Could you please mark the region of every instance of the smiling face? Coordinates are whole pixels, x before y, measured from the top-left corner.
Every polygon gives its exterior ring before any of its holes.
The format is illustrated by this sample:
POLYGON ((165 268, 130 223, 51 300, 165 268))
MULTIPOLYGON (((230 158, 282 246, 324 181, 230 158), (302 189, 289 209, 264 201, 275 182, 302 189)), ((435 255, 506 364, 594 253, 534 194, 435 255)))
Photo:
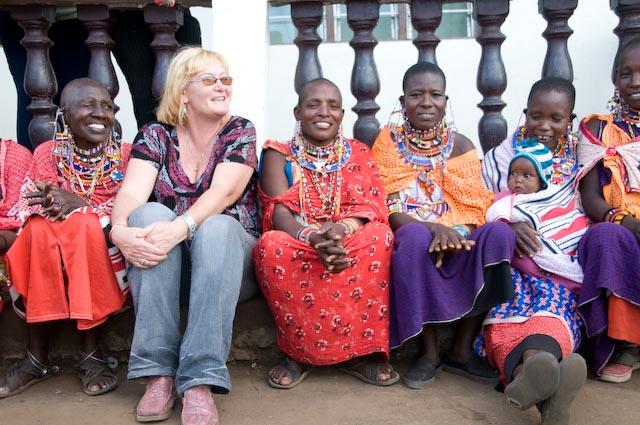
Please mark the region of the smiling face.
POLYGON ((621 97, 627 105, 636 110, 640 110, 640 45, 636 44, 635 46, 630 47, 623 53, 619 59, 615 85, 619 89, 621 97))
POLYGON ((509 191, 518 194, 528 194, 538 192, 542 186, 540 179, 532 162, 525 158, 519 158, 511 163, 507 184, 509 191))
POLYGON ((294 115, 296 119, 301 122, 301 129, 303 134, 308 142, 316 146, 325 146, 334 141, 340 127, 344 114, 344 110, 342 107, 342 98, 340 93, 336 86, 329 82, 320 80, 314 83, 313 82, 304 87, 300 95, 299 105, 294 108, 294 115))
POLYGON ((62 96, 65 120, 77 146, 86 149, 107 141, 110 136, 115 120, 116 107, 112 101, 108 92, 97 82, 83 79, 84 83, 71 82, 69 87, 64 90, 62 96))
POLYGON ((441 76, 435 73, 429 72, 422 72, 414 75, 407 80, 403 96, 400 97, 400 101, 405 111, 406 117, 414 128, 421 130, 427 130, 432 128, 438 124, 444 117, 447 100, 445 93, 445 82, 441 76))
POLYGON ((566 93, 554 90, 538 91, 532 95, 527 107, 525 124, 528 137, 533 137, 553 151, 557 144, 559 138, 567 132, 567 129, 572 118, 572 109, 569 97, 566 93))
POLYGON ((220 79, 229 76, 227 72, 221 64, 217 61, 212 61, 206 69, 198 73, 192 77, 183 92, 181 100, 185 104, 188 117, 199 116, 219 118, 229 114, 230 103, 232 94, 232 85, 224 85, 220 79), (206 85, 214 78, 218 81, 211 85, 206 85))

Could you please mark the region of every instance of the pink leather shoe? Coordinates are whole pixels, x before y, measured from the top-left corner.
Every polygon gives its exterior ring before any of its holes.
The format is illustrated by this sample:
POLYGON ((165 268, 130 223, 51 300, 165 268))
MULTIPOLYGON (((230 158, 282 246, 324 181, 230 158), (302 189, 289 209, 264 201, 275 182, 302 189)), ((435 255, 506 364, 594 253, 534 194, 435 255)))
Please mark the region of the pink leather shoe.
POLYGON ((186 390, 183 396, 182 425, 218 425, 218 414, 209 386, 201 385, 186 390))
POLYGON ((174 403, 174 378, 166 376, 157 376, 149 378, 146 388, 145 393, 137 405, 136 414, 136 420, 139 422, 146 422, 161 421, 169 418, 172 414, 174 403))

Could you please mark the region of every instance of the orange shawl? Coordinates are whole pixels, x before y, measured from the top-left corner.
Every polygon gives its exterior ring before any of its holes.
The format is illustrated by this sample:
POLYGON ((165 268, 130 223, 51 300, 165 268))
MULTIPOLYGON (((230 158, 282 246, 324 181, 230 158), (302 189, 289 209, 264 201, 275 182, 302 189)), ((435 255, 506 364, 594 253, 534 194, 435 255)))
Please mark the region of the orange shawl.
MULTIPOLYGON (((605 168, 611 172, 611 182, 602 188, 605 201, 614 207, 626 209, 632 213, 637 217, 640 217, 640 193, 637 189, 633 191, 628 188, 625 182, 627 181, 627 173, 625 165, 615 148, 621 146, 631 143, 636 143, 640 142, 640 138, 633 139, 622 129, 614 123, 612 115, 607 115, 593 114, 584 118, 581 123, 581 130, 582 136, 581 143, 589 143, 603 147, 607 149, 602 161, 605 168), (606 123, 602 131, 601 140, 588 129, 587 123, 593 119, 597 119, 606 123)), ((586 163, 585 169, 581 170, 580 175, 583 176, 590 168, 588 158, 579 157, 582 163, 586 163)))
MULTIPOLYGON (((485 223, 485 214, 493 199, 494 194, 486 189, 481 183, 481 168, 475 148, 461 155, 447 160, 442 189, 445 201, 450 209, 440 218, 439 223, 449 226, 456 224, 473 224, 479 226, 485 223)), ((398 153, 388 128, 383 128, 374 143, 372 150, 373 156, 380 169, 381 178, 387 194, 392 194, 410 186, 418 177, 421 172, 405 164, 398 153)))

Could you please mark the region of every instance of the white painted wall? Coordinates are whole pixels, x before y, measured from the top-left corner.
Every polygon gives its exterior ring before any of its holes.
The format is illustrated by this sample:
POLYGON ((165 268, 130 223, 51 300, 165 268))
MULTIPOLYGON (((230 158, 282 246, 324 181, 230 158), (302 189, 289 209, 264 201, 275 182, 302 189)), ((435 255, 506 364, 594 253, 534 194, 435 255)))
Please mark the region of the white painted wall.
MULTIPOLYGON (((284 140, 292 136, 294 121, 291 111, 297 100, 293 85, 298 52, 295 46, 267 46, 266 2, 262 0, 215 0, 212 8, 192 8, 192 14, 200 21, 204 47, 219 51, 229 59, 231 73, 235 78, 232 112, 252 120, 257 127, 259 143, 268 138, 284 140)), ((617 38, 612 32, 618 20, 605 1, 582 0, 569 23, 575 33, 569 38, 569 49, 573 61, 577 96, 576 113, 580 116, 593 112, 603 112, 613 89, 610 79, 611 66, 617 46, 617 38)), ((508 78, 508 86, 503 98, 508 105, 503 112, 511 131, 517 123, 531 84, 539 78, 546 49, 546 41, 540 36, 547 23, 537 12, 537 2, 533 0, 512 0, 510 13, 501 30, 507 35, 502 51, 508 78)), ((443 40, 437 51, 438 60, 447 75, 448 88, 457 127, 472 140, 477 141, 477 124, 482 112, 475 106, 482 99, 475 86, 481 47, 474 39, 443 40)), ((410 41, 380 42, 374 52, 382 89, 376 101, 382 107, 376 118, 384 124, 400 93, 403 72, 417 60, 417 51, 410 41)), ((349 90, 354 54, 348 43, 322 43, 319 54, 325 77, 332 79, 342 90, 346 112, 344 126, 346 135, 351 135, 356 116, 350 109, 356 103, 349 90)), ((15 92, 4 56, 0 53, 0 86, 3 100, 0 104, 0 137, 15 137, 15 92)), ((119 70, 120 93, 116 100, 122 109, 118 114, 126 138, 131 140, 137 131, 127 84, 119 70)))
POLYGON ((265 136, 266 119, 265 112, 267 104, 266 89, 269 80, 267 74, 268 33, 267 28, 267 5, 265 0, 214 0, 212 4, 212 49, 224 55, 230 64, 230 75, 234 77, 231 111, 252 121, 256 128, 259 146, 265 136))
MULTIPOLYGON (((574 32, 569 41, 569 50, 573 63, 577 98, 576 113, 580 116, 594 112, 604 112, 606 103, 612 94, 613 87, 610 81, 611 66, 617 47, 617 38, 612 32, 618 21, 607 2, 582 0, 569 22, 574 32)), ((540 77, 546 49, 546 41, 541 35, 547 24, 537 10, 537 0, 513 0, 508 18, 501 31, 508 36, 501 49, 508 78, 508 85, 503 97, 508 106, 502 112, 508 122, 510 132, 516 126, 531 86, 540 77)), ((460 131, 477 143, 477 124, 482 114, 477 105, 482 98, 476 88, 476 75, 481 52, 479 44, 473 39, 442 40, 437 50, 438 62, 445 72, 448 80, 447 90, 452 106, 456 124, 460 131)), ((291 111, 297 100, 293 86, 297 52, 296 46, 271 46, 270 51, 267 91, 267 138, 286 139, 292 136, 294 122, 291 111)), ((379 122, 385 123, 401 92, 401 81, 405 70, 417 61, 417 51, 410 41, 379 42, 374 52, 382 89, 376 100, 381 109, 377 115, 379 122)), ((349 109, 357 102, 350 92, 350 80, 354 56, 353 49, 346 43, 327 43, 320 46, 319 54, 324 76, 335 82, 342 91, 346 113, 344 123, 345 134, 350 135, 357 115, 349 109)))

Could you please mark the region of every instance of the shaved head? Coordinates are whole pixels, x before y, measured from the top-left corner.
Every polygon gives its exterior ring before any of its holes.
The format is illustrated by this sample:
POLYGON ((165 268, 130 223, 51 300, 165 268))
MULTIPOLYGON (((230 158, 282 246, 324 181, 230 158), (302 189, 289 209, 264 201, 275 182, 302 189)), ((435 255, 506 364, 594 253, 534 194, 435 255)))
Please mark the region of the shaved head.
POLYGON ((66 109, 73 104, 79 101, 82 97, 83 90, 88 87, 92 87, 102 91, 110 98, 109 94, 102 84, 95 80, 88 78, 80 78, 70 81, 62 90, 60 103, 61 108, 66 109))
POLYGON ((309 90, 317 85, 325 84, 335 88, 339 95, 341 101, 342 99, 341 94, 339 89, 337 85, 331 81, 327 79, 323 78, 318 78, 311 80, 304 84, 301 89, 298 99, 298 107, 301 105, 303 100, 307 94, 309 90))

